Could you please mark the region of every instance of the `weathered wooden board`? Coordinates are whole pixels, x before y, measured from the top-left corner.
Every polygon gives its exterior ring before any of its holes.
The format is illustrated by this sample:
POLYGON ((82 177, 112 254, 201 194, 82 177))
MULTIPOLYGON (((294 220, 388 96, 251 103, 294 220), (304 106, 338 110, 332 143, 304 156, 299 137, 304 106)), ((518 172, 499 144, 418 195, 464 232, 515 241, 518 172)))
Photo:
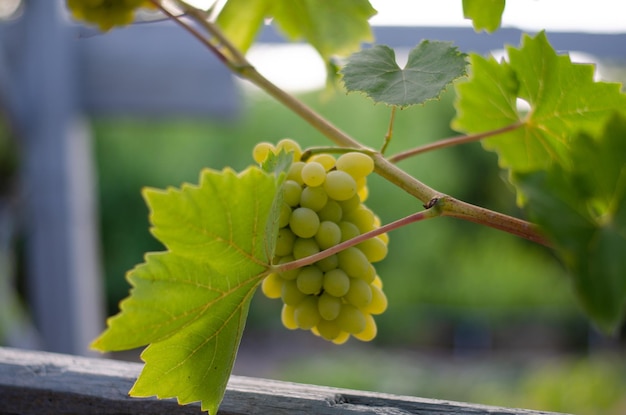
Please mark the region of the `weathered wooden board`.
MULTIPOLYGON (((199 404, 180 406, 173 400, 141 399, 127 397, 127 393, 142 368, 141 364, 5 348, 0 348, 0 414, 40 415, 81 414, 200 414, 199 404)), ((546 415, 546 412, 488 406, 317 386, 236 376, 232 376, 223 402, 219 411, 220 415, 266 414, 279 415, 339 415, 360 414, 383 415, 546 415)))

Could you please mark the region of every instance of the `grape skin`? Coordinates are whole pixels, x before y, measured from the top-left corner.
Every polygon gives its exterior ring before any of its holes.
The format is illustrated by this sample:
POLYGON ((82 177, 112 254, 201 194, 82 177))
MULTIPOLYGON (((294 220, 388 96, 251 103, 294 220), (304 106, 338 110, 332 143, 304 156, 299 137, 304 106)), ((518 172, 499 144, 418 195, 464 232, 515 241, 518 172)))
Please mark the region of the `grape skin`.
POLYGON ((356 179, 365 177, 374 171, 374 162, 371 157, 359 152, 350 152, 342 155, 336 160, 336 168, 349 174, 356 179))
POLYGON ((294 234, 302 238, 308 238, 312 237, 316 234, 320 224, 319 218, 315 212, 308 208, 300 207, 293 210, 289 221, 289 225, 294 234))
POLYGON ((325 190, 330 198, 339 201, 347 200, 356 195, 357 188, 355 180, 347 173, 339 170, 335 170, 330 172, 326 175, 326 179, 323 184, 325 190))

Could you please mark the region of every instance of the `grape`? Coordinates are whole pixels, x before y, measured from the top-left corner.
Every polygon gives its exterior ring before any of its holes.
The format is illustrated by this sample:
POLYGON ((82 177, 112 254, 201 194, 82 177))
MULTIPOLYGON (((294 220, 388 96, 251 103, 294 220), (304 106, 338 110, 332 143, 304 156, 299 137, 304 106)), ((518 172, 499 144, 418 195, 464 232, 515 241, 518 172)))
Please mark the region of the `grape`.
MULTIPOLYGON (((292 280, 296 279, 299 272, 299 269, 290 269, 292 270, 285 271, 278 274, 280 277, 286 280, 292 280)), ((280 258, 277 263, 279 265, 294 261, 295 259, 293 256, 289 255, 280 258)))
POLYGON ((320 249, 317 243, 314 239, 310 238, 297 238, 293 246, 293 255, 295 259, 299 259, 307 257, 319 253, 320 249))
POLYGON ((372 284, 370 286, 372 297, 370 304, 363 309, 366 313, 373 314, 381 314, 387 309, 388 303, 387 299, 381 288, 378 287, 372 284))
POLYGON ((275 151, 275 147, 271 143, 267 142, 259 142, 253 149, 253 158, 256 162, 260 164, 264 162, 267 158, 270 153, 275 151))
MULTIPOLYGON (((287 151, 293 153, 294 158, 281 189, 283 198, 277 217, 278 231, 273 262, 278 266, 314 255, 381 226, 380 219, 362 203, 368 196, 367 176, 374 170, 374 162, 369 156, 358 152, 345 153, 336 160, 331 154, 316 154, 301 162, 302 150, 293 140, 283 139, 275 146, 265 142, 257 144, 252 152, 255 161, 262 163, 271 152, 287 151)), ((346 342, 351 335, 360 340, 369 341, 375 337, 377 329, 373 316, 385 311, 388 304, 382 289, 382 282, 372 264, 385 258, 387 254, 388 236, 383 233, 304 267, 267 275, 260 284, 263 292, 268 298, 282 298, 281 320, 287 328, 310 330, 313 334, 338 344, 346 342)))
POLYGON ((300 207, 293 210, 289 223, 291 230, 298 236, 302 238, 309 238, 314 236, 317 232, 320 222, 316 212, 308 208, 300 207))
POLYGON ((81 0, 67 0, 67 6, 75 19, 98 25, 101 31, 107 31, 116 26, 124 26, 130 24, 134 19, 135 10, 141 7, 150 7, 154 6, 148 1, 140 0, 112 1, 96 0, 89 1, 81 0))
POLYGON ((320 187, 307 187, 302 190, 300 198, 300 206, 308 208, 316 212, 320 211, 326 205, 328 200, 328 196, 324 189, 320 187))
POLYGON ((265 277, 262 283, 262 291, 267 297, 272 299, 276 299, 281 297, 283 281, 285 281, 281 277, 274 273, 272 273, 265 277))
POLYGON ((345 271, 348 276, 357 278, 368 275, 369 271, 369 262, 366 257, 358 248, 350 247, 338 253, 339 265, 340 268, 345 271))
POLYGON ((349 333, 345 332, 340 332, 340 334, 334 339, 332 341, 334 344, 339 345, 343 344, 349 339, 350 335, 349 333))
POLYGON ((386 257, 388 250, 387 246, 381 239, 377 238, 372 238, 359 243, 357 246, 366 256, 368 260, 372 263, 381 261, 386 257))
POLYGON ((350 152, 342 155, 337 159, 336 164, 337 170, 343 171, 349 174, 356 179, 365 177, 374 171, 374 162, 371 157, 359 152, 350 152))
POLYGON ((362 280, 357 278, 350 279, 350 284, 349 289, 344 298, 349 303, 359 308, 363 308, 370 304, 372 300, 372 291, 369 284, 362 280))
POLYGON ((327 340, 333 340, 338 337, 341 332, 341 330, 337 324, 333 321, 330 321, 322 319, 318 323, 316 327, 318 332, 320 336, 327 340))
POLYGON ((332 270, 325 273, 324 276, 323 285, 324 291, 333 296, 338 297, 343 297, 348 291, 350 287, 350 279, 346 273, 339 268, 337 268, 332 270))
POLYGON ((354 306, 350 304, 343 304, 339 313, 339 314, 335 320, 340 329, 351 334, 359 333, 363 331, 366 326, 366 321, 364 313, 354 306))
POLYGON ((284 303, 288 305, 295 306, 299 304, 305 299, 306 295, 299 290, 297 286, 296 280, 288 280, 283 283, 281 294, 281 297, 284 303))
POLYGON ((360 233, 365 233, 372 230, 376 228, 375 221, 375 216, 372 211, 367 208, 363 206, 361 206, 344 216, 344 220, 351 222, 358 227, 360 233))
POLYGON ((282 202, 278 220, 278 224, 279 228, 282 228, 288 225, 292 210, 290 206, 286 203, 282 202))
POLYGON ((352 334, 354 337, 362 341, 370 341, 374 339, 377 333, 377 327, 374 318, 369 314, 364 314, 365 321, 365 325, 364 329, 360 332, 352 334))
POLYGON ((354 210, 361 206, 361 202, 359 196, 355 194, 355 195, 350 198, 347 199, 339 202, 343 215, 345 216, 354 210))
POLYGON ((293 163, 292 163, 288 171, 287 178, 287 180, 292 180, 296 182, 300 185, 303 185, 304 182, 302 181, 301 172, 305 164, 305 163, 301 161, 297 161, 293 163))
POLYGON ((301 172, 302 179, 304 183, 308 186, 314 187, 319 186, 323 184, 326 178, 326 170, 322 164, 313 161, 306 163, 301 172))
POLYGON ((288 255, 292 253, 294 244, 296 240, 296 237, 292 231, 288 228, 281 228, 278 232, 274 255, 283 256, 288 255))
POLYGON ((294 317, 297 324, 301 329, 310 329, 316 326, 320 320, 320 315, 318 311, 317 302, 317 297, 313 296, 307 296, 302 302, 295 307, 294 317))
POLYGON ((341 309, 342 303, 341 299, 330 294, 325 291, 318 299, 318 310, 321 317, 326 320, 333 320, 337 318, 341 309))
POLYGON ((276 146, 276 153, 280 152, 282 150, 288 153, 292 152, 294 156, 294 161, 300 160, 302 153, 302 151, 298 143, 291 139, 286 138, 279 141, 276 146))
POLYGON ((329 221, 337 223, 340 222, 343 214, 342 209, 338 202, 331 199, 327 199, 327 202, 322 209, 317 212, 320 219, 320 221, 329 221))
POLYGON ((325 171, 329 171, 334 167, 336 162, 334 157, 332 155, 323 153, 325 154, 319 154, 312 156, 309 160, 309 162, 316 162, 324 166, 325 170, 325 171))
POLYGON ((293 180, 286 180, 282 186, 283 198, 284 202, 288 204, 289 206, 294 207, 299 205, 302 191, 300 184, 293 180))
POLYGON ((284 304, 282 308, 281 315, 281 320, 284 326, 289 329, 294 330, 298 328, 298 326, 295 320, 295 307, 285 304, 284 304))
POLYGON ((329 197, 335 200, 340 201, 348 200, 349 199, 356 195, 356 181, 347 173, 342 171, 334 170, 327 174, 323 185, 329 197))
POLYGON ((306 266, 300 270, 296 280, 296 284, 298 288, 302 293, 307 294, 316 294, 321 291, 324 274, 318 267, 314 266, 306 266))
POLYGON ((321 250, 324 250, 334 246, 341 242, 342 233, 340 227, 336 223, 329 221, 324 221, 320 223, 317 233, 315 234, 315 238, 321 250))
POLYGON ((360 232, 357 226, 350 222, 343 221, 338 224, 341 231, 341 242, 343 242, 354 238, 360 235, 360 232))

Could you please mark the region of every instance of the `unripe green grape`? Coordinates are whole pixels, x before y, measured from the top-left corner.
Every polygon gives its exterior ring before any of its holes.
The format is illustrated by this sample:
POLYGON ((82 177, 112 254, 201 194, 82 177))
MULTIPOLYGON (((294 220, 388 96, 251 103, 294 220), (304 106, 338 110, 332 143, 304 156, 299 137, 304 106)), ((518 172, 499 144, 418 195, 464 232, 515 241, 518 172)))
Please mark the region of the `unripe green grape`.
POLYGON ((376 315, 381 314, 387 309, 388 303, 387 298, 383 292, 382 289, 372 284, 370 287, 372 295, 372 299, 368 306, 363 308, 363 311, 367 313, 376 315))
POLYGON ((350 287, 350 279, 348 275, 340 268, 336 268, 330 271, 329 271, 324 274, 323 285, 324 291, 333 296, 338 297, 343 297, 348 291, 350 287))
POLYGON ((337 201, 330 199, 328 199, 324 207, 317 212, 320 219, 320 221, 329 221, 337 223, 341 221, 343 213, 341 207, 337 201))
POLYGON ((328 221, 324 221, 320 223, 317 233, 314 237, 322 251, 323 250, 333 247, 341 242, 342 235, 340 227, 336 223, 328 221))
POLYGON ((289 224, 289 220, 291 216, 292 209, 291 208, 287 203, 283 201, 281 204, 281 206, 278 219, 278 224, 279 228, 283 228, 289 224))
POLYGON ((291 207, 299 206, 302 190, 302 186, 295 181, 291 180, 286 180, 282 186, 283 197, 283 201, 291 207))
POLYGON ((370 284, 380 289, 381 291, 383 288, 383 283, 381 279, 377 274, 370 284))
POLYGON ((341 221, 338 225, 341 231, 341 242, 343 242, 355 238, 361 234, 357 226, 351 222, 345 221, 341 221))
POLYGON ((293 247, 296 240, 295 234, 288 228, 282 228, 278 230, 278 232, 274 255, 281 257, 291 254, 293 251, 293 247))
POLYGON ((308 296, 301 302, 295 308, 294 317, 297 324, 299 328, 304 329, 310 329, 316 326, 320 320, 320 316, 317 305, 317 297, 313 296, 308 296))
POLYGON ((358 333, 362 332, 366 326, 366 321, 364 313, 356 307, 350 304, 343 304, 340 311, 335 321, 341 330, 347 332, 351 334, 358 333))
POLYGON ((323 165, 314 161, 306 163, 301 172, 303 182, 308 186, 315 187, 319 186, 323 184, 326 178, 326 171, 323 165))
POLYGON ((336 166, 337 170, 343 171, 349 174, 356 179, 363 177, 365 177, 373 172, 374 168, 374 162, 372 158, 360 152, 351 152, 340 155, 336 162, 336 166))
POLYGON ((320 223, 319 218, 316 212, 308 208, 300 207, 293 210, 291 216, 289 223, 291 230, 298 236, 302 238, 311 238, 316 234, 320 223))
POLYGON ((371 341, 376 337, 377 333, 377 327, 374 318, 368 314, 364 314, 365 322, 365 328, 360 332, 352 334, 357 339, 363 341, 371 341))
POLYGON ((345 271, 348 276, 358 278, 368 275, 370 264, 365 255, 357 248, 353 247, 350 247, 338 253, 339 265, 340 268, 345 271))
POLYGON ((264 162, 267 158, 269 154, 275 151, 274 145, 268 142, 261 142, 256 144, 252 153, 254 161, 260 164, 264 162))
POLYGON ((389 237, 387 233, 384 233, 379 235, 378 234, 377 238, 381 239, 387 246, 389 242, 389 237))
POLYGON ((318 212, 327 204, 328 200, 328 196, 322 187, 305 187, 302 191, 300 198, 300 206, 308 208, 316 212, 318 212))
POLYGON ((316 294, 321 291, 324 275, 322 271, 318 267, 314 266, 306 266, 301 269, 298 275, 296 280, 296 284, 298 288, 302 293, 307 294, 316 294))
MULTIPOLYGON (((278 273, 278 274, 282 279, 287 280, 294 280, 296 279, 299 272, 299 269, 293 269, 286 271, 278 273)), ((281 257, 277 262, 277 265, 281 265, 290 262, 294 261, 296 259, 291 255, 281 257)))
POLYGON ((284 281, 281 277, 274 273, 272 273, 265 277, 262 283, 262 291, 268 298, 272 299, 276 299, 281 297, 282 290, 282 286, 284 281))
POLYGON ((284 326, 289 329, 292 330, 298 329, 298 326, 295 320, 295 316, 294 315, 295 311, 295 307, 285 304, 284 304, 281 311, 281 320, 284 326))
POLYGON ((309 162, 314 162, 312 161, 319 163, 324 166, 325 170, 329 171, 334 167, 336 162, 335 158, 331 155, 329 154, 324 153, 320 154, 317 154, 312 156, 309 160, 309 162))
POLYGON ((369 262, 373 263, 378 262, 384 259, 388 252, 388 247, 381 239, 373 237, 358 244, 357 246, 366 256, 369 262))
POLYGON ((339 201, 339 203, 342 209, 343 215, 345 217, 351 212, 361 206, 361 202, 359 196, 355 194, 355 195, 348 199, 347 200, 339 201))
POLYGON ((315 265, 319 268, 324 272, 328 272, 329 271, 337 268, 338 266, 338 258, 336 254, 334 254, 315 262, 315 265))
POLYGON ((276 151, 277 153, 282 150, 288 153, 290 152, 293 153, 294 161, 299 161, 302 154, 302 150, 297 142, 288 138, 286 138, 279 141, 276 146, 276 151))
POLYGON ((298 288, 295 280, 285 280, 282 287, 281 296, 283 302, 288 305, 294 306, 294 307, 301 303, 306 297, 298 288))
POLYGON ((369 284, 361 279, 357 278, 351 278, 350 281, 350 286, 348 291, 343 298, 349 303, 359 308, 363 308, 370 304, 372 300, 372 291, 369 284))
POLYGON ((301 161, 296 161, 291 164, 291 165, 288 171, 287 178, 287 180, 292 180, 296 182, 297 182, 301 187, 304 183, 302 179, 301 172, 306 163, 305 163, 301 161))
POLYGON ((374 280, 376 276, 376 271, 375 267, 371 264, 370 263, 367 273, 363 274, 364 275, 359 276, 359 278, 369 284, 373 283, 374 280))
POLYGON ((359 198, 361 203, 365 202, 367 199, 369 195, 369 190, 367 186, 367 183, 365 178, 360 178, 362 179, 357 180, 357 194, 359 198))
POLYGON ((329 197, 335 200, 340 201, 348 200, 349 199, 356 195, 356 181, 347 173, 339 170, 329 171, 323 185, 329 197))
POLYGON ((355 224, 358 228, 361 233, 365 233, 370 231, 376 228, 375 221, 375 216, 371 210, 362 205, 361 206, 344 216, 344 221, 349 221, 355 224))
POLYGON ((320 336, 325 339, 331 341, 338 337, 341 332, 341 330, 338 325, 334 321, 330 321, 322 319, 317 324, 316 328, 320 336))
POLYGON ((337 345, 339 345, 343 344, 349 339, 350 335, 349 333, 342 331, 336 338, 332 340, 333 343, 337 345))
POLYGON ((316 241, 312 238, 297 238, 293 246, 293 255, 295 259, 299 259, 303 258, 308 257, 317 253, 321 251, 316 241))
POLYGON ((333 320, 337 318, 341 309, 342 305, 342 300, 339 298, 332 295, 327 292, 325 292, 318 297, 318 310, 321 317, 326 320, 333 320))

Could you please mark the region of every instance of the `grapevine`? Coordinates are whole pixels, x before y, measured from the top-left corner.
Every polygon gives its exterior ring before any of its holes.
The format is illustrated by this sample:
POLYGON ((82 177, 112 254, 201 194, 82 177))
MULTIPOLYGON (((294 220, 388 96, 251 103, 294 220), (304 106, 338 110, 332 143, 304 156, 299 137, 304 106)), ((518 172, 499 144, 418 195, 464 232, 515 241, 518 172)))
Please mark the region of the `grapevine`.
MULTIPOLYGON (((625 256, 626 203, 623 161, 618 155, 626 154, 626 98, 619 85, 594 81, 590 65, 574 65, 567 56, 557 54, 542 31, 534 37, 524 36, 520 48, 507 47, 508 61, 463 54, 450 43, 424 40, 411 51, 405 68, 398 67, 392 48, 380 45, 360 50, 361 43, 373 41, 368 20, 375 12, 367 0, 337 0, 330 2, 259 1, 228 0, 220 11, 198 9, 181 0, 66 0, 73 17, 106 30, 131 23, 139 7, 156 8, 202 43, 229 70, 249 81, 295 113, 338 147, 330 149, 312 148, 303 151, 295 141, 261 142, 251 152, 256 165, 236 174, 231 169, 202 171, 199 185, 183 185, 180 189, 144 190, 154 236, 167 248, 164 252, 147 254, 145 262, 127 273, 132 292, 121 304, 121 313, 109 320, 107 330, 91 345, 101 351, 124 350, 148 345, 141 357, 147 362, 130 395, 139 396, 177 397, 181 404, 201 400, 203 409, 215 414, 225 391, 253 293, 259 287, 268 298, 282 300, 281 320, 285 328, 305 330, 339 345, 353 338, 368 342, 377 335, 375 316, 385 312, 388 302, 374 264, 388 256, 388 231, 425 219, 450 216, 495 228, 551 248, 568 269, 584 312, 606 333, 614 332, 623 324, 626 307, 625 256), (268 17, 290 40, 303 38, 319 52, 333 75, 341 75, 345 88, 391 106, 391 120, 380 151, 373 151, 260 74, 244 55, 268 17), (396 165, 403 160, 425 152, 480 140, 486 150, 496 151, 519 202, 533 222, 470 204, 435 190, 396 165), (392 137, 396 110, 435 99, 453 83, 456 93, 454 129, 465 134, 385 156, 392 137), (367 177, 374 172, 420 201, 425 209, 385 225, 364 203, 368 198, 367 177), (516 106, 518 99, 526 100, 532 109, 521 115, 516 106), (338 72, 332 56, 351 56, 338 72)), ((487 13, 482 0, 463 0, 463 4, 476 29, 497 30, 504 5, 487 13)))
MULTIPOLYGON (((279 228, 273 263, 283 264, 311 256, 379 227, 380 219, 362 203, 367 199, 367 176, 374 171, 374 163, 371 157, 359 152, 347 152, 335 159, 331 154, 317 153, 306 160, 302 160, 302 151, 297 143, 290 139, 283 139, 275 146, 266 142, 259 143, 253 150, 253 159, 262 164, 270 154, 284 150, 292 155, 292 162, 282 188, 282 199, 278 224, 279 228)), ((387 253, 388 236, 383 233, 304 267, 270 274, 262 281, 262 291, 268 298, 281 299, 283 303, 281 318, 283 325, 289 329, 304 329, 336 344, 343 344, 352 336, 363 341, 370 341, 376 336, 377 328, 373 316, 385 312, 387 300, 382 290, 382 282, 372 263, 383 260, 387 253)))

